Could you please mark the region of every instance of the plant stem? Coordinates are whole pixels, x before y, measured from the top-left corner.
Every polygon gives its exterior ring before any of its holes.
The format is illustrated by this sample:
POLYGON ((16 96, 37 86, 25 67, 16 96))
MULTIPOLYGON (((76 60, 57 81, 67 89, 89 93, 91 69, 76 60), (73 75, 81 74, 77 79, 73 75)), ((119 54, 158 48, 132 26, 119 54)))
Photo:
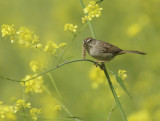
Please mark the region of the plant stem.
POLYGON ((57 86, 54 80, 52 75, 50 74, 52 73, 48 73, 48 75, 51 80, 52 84, 54 87, 59 98, 62 99, 61 95, 57 86))
POLYGON ((61 61, 63 58, 63 57, 72 44, 76 37, 86 28, 89 23, 88 21, 87 23, 83 25, 79 32, 78 32, 75 34, 74 35, 71 41, 67 47, 66 47, 62 53, 62 54, 57 64, 58 65, 59 65, 61 61))
POLYGON ((114 100, 110 111, 107 118, 107 121, 109 121, 111 115, 113 111, 115 103, 115 100, 114 100))
POLYGON ((115 101, 116 102, 121 114, 124 121, 127 121, 127 119, 122 107, 117 95, 113 85, 110 79, 109 75, 107 71, 104 63, 101 63, 100 69, 101 68, 103 70, 108 81, 109 85, 114 97, 115 101))
MULTIPOLYGON (((54 121, 60 120, 60 121, 64 120, 69 121, 73 120, 75 118, 70 117, 66 118, 68 117, 64 118, 49 118, 41 116, 36 116, 40 119, 42 119, 54 121)), ((17 115, 19 115, 23 116, 25 114, 21 113, 17 113, 17 115)), ((32 115, 28 114, 26 114, 26 117, 32 117, 32 115)))
POLYGON ((84 10, 85 6, 82 0, 80 0, 81 5, 84 10))
MULTIPOLYGON (((91 62, 95 64, 96 64, 98 63, 94 61, 89 59, 77 59, 79 60, 74 60, 66 62, 56 66, 57 67, 54 67, 46 71, 39 74, 38 75, 31 78, 27 80, 25 80, 25 82, 29 81, 36 78, 41 76, 54 70, 67 64, 76 62, 85 61, 91 62)), ((20 81, 15 79, 11 79, 7 77, 7 78, 3 76, 0 76, 0 78, 5 79, 10 81, 19 82, 24 82, 24 81, 20 81)), ((98 66, 99 66, 99 65, 98 64, 98 66)))
MULTIPOLYGON (((59 100, 55 98, 54 98, 58 104, 62 105, 61 106, 64 110, 70 117, 75 117, 73 115, 65 105, 59 100)), ((43 87, 48 94, 52 97, 54 97, 50 91, 44 86, 43 87)), ((76 119, 74 120, 78 121, 78 119, 76 119)))
MULTIPOLYGON (((23 100, 25 100, 25 82, 22 83, 24 83, 23 90, 23 100)), ((25 108, 23 106, 23 110, 22 108, 23 112, 24 116, 23 115, 24 121, 26 121, 25 108)))
POLYGON ((89 22, 89 26, 92 36, 92 37, 96 39, 95 33, 92 26, 91 21, 89 22))

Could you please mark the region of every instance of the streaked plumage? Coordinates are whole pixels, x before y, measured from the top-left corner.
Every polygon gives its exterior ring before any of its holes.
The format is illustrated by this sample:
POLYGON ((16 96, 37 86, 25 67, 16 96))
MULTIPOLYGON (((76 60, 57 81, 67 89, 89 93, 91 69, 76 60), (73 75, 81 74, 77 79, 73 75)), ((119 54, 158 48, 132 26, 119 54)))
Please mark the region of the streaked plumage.
POLYGON ((142 55, 146 54, 146 53, 138 51, 124 50, 123 50, 119 48, 118 47, 106 42, 94 39, 90 37, 88 39, 87 37, 84 41, 83 45, 85 49, 86 49, 90 56, 91 56, 96 59, 100 61, 109 61, 115 57, 115 56, 127 53, 133 53, 142 54, 142 55))

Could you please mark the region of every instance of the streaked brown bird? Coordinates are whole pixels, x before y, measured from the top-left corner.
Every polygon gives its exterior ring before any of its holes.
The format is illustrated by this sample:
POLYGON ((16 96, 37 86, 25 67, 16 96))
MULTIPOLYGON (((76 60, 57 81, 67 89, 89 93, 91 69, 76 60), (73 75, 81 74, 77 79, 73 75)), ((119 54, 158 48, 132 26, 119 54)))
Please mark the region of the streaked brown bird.
MULTIPOLYGON (((106 42, 94 39, 94 38, 89 37, 87 38, 83 41, 83 47, 89 54, 89 55, 98 60, 100 61, 98 62, 104 62, 112 60, 115 56, 124 54, 129 53, 134 53, 138 54, 145 55, 146 53, 138 51, 128 50, 123 50, 114 45, 111 44, 106 42)), ((85 57, 85 54, 84 55, 85 57)))

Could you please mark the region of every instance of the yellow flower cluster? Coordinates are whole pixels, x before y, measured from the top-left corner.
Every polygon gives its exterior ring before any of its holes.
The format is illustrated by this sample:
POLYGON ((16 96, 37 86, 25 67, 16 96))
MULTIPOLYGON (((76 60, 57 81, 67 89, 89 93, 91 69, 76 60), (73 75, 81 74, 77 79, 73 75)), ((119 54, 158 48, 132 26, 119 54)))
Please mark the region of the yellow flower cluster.
POLYGON ((126 75, 127 71, 125 70, 120 70, 119 69, 118 74, 121 78, 123 80, 127 78, 127 73, 126 75))
POLYGON ((7 25, 3 24, 1 28, 2 37, 4 37, 10 35, 15 34, 16 30, 12 27, 14 27, 14 25, 7 25))
MULTIPOLYGON (((46 52, 49 52, 53 54, 53 55, 57 55, 57 49, 61 48, 61 49, 65 47, 66 45, 66 43, 62 43, 58 45, 54 42, 52 41, 48 41, 44 47, 45 48, 42 48, 42 44, 40 43, 39 38, 35 33, 24 27, 20 27, 20 28, 17 32, 15 28, 14 30, 14 25, 4 25, 6 24, 2 25, 1 29, 2 37, 9 36, 12 43, 15 41, 16 42, 23 46, 28 47, 38 48, 46 52)), ((76 32, 77 25, 73 26, 72 24, 67 24, 65 28, 66 30, 68 29, 73 32, 76 32)), ((31 69, 35 72, 37 67, 35 66, 31 69)))
POLYGON ((76 25, 70 24, 68 23, 64 25, 64 30, 68 30, 75 33, 78 26, 76 25))
POLYGON ((22 110, 26 109, 30 109, 31 118, 35 121, 37 120, 37 116, 41 113, 41 109, 33 108, 31 108, 31 103, 28 102, 27 104, 26 101, 22 99, 18 99, 20 100, 17 100, 16 105, 14 108, 14 113, 18 113, 16 112, 22 110))
POLYGON ((0 101, 0 121, 1 119, 12 120, 16 120, 16 117, 14 113, 14 107, 9 105, 4 105, 3 102, 0 101))
POLYGON ((66 43, 61 43, 59 46, 59 48, 62 48, 66 46, 66 43))
POLYGON ((14 29, 14 25, 7 25, 3 24, 1 28, 2 37, 4 37, 9 36, 11 41, 11 43, 13 43, 15 39, 15 36, 14 36, 16 32, 16 29, 14 29))
POLYGON ((39 42, 39 37, 28 29, 24 27, 21 27, 17 32, 15 28, 14 30, 14 25, 4 25, 6 24, 2 25, 1 29, 2 37, 9 36, 12 43, 15 41, 16 41, 20 44, 26 47, 28 47, 41 48, 42 46, 39 42))
POLYGON ((59 45, 58 45, 52 41, 48 41, 44 48, 44 51, 47 52, 48 52, 54 55, 57 55, 57 49, 62 48, 66 46, 66 43, 62 43, 59 45))
POLYGON ((95 3, 97 2, 92 1, 91 0, 88 6, 84 8, 84 13, 87 14, 83 17, 82 18, 82 23, 85 23, 85 21, 91 20, 96 17, 97 19, 100 15, 101 17, 101 12, 103 9, 99 7, 99 5, 95 3))
POLYGON ((30 63, 30 67, 33 72, 36 72, 38 68, 38 62, 34 61, 31 61, 30 63))
MULTIPOLYGON (((21 84, 26 87, 25 90, 26 93, 34 92, 35 93, 42 93, 43 91, 43 87, 42 89, 43 83, 43 79, 41 75, 40 77, 38 77, 34 79, 30 80, 26 82, 25 81, 25 86, 23 81, 22 83, 21 81, 21 84)), ((32 75, 28 75, 22 80, 24 81, 36 76, 37 75, 30 76, 32 75)))
POLYGON ((45 67, 45 66, 44 62, 40 61, 36 61, 32 60, 29 65, 30 65, 30 67, 33 72, 37 72, 38 70, 46 68, 45 67))
POLYGON ((32 46, 37 48, 41 48, 42 45, 39 43, 39 37, 28 29, 24 27, 22 27, 16 32, 17 34, 17 38, 20 40, 18 41, 19 43, 20 44, 26 47, 32 46))
POLYGON ((33 108, 31 108, 31 103, 28 102, 28 103, 24 100, 22 99, 20 99, 16 101, 16 105, 15 106, 7 105, 3 105, 3 102, 0 101, 0 120, 1 121, 1 118, 3 121, 3 119, 11 121, 12 120, 16 120, 17 118, 15 114, 19 111, 27 109, 30 109, 31 118, 35 121, 37 120, 37 116, 41 113, 41 109, 33 108))
POLYGON ((98 88, 99 84, 100 84, 104 83, 106 78, 105 77, 104 73, 101 69, 97 67, 97 69, 94 65, 91 69, 90 74, 90 78, 92 81, 92 86, 94 89, 98 88))
POLYGON ((14 110, 15 114, 16 112, 21 110, 22 109, 31 108, 31 103, 26 103, 26 101, 22 99, 18 99, 20 100, 17 100, 16 105, 14 110))
POLYGON ((36 121, 37 119, 37 117, 40 113, 41 115, 41 109, 33 108, 31 110, 30 108, 30 113, 32 117, 33 120, 36 121))
POLYGON ((61 110, 61 105, 56 105, 54 108, 54 110, 59 111, 61 110))

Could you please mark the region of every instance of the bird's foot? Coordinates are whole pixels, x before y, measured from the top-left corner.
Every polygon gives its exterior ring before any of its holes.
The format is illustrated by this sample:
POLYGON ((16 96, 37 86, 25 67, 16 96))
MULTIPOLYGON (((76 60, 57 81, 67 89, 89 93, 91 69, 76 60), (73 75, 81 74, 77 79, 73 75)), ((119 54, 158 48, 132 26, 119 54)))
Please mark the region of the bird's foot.
POLYGON ((98 63, 104 63, 108 61, 96 61, 95 64, 97 68, 98 66, 103 70, 101 67, 101 64, 98 63))

